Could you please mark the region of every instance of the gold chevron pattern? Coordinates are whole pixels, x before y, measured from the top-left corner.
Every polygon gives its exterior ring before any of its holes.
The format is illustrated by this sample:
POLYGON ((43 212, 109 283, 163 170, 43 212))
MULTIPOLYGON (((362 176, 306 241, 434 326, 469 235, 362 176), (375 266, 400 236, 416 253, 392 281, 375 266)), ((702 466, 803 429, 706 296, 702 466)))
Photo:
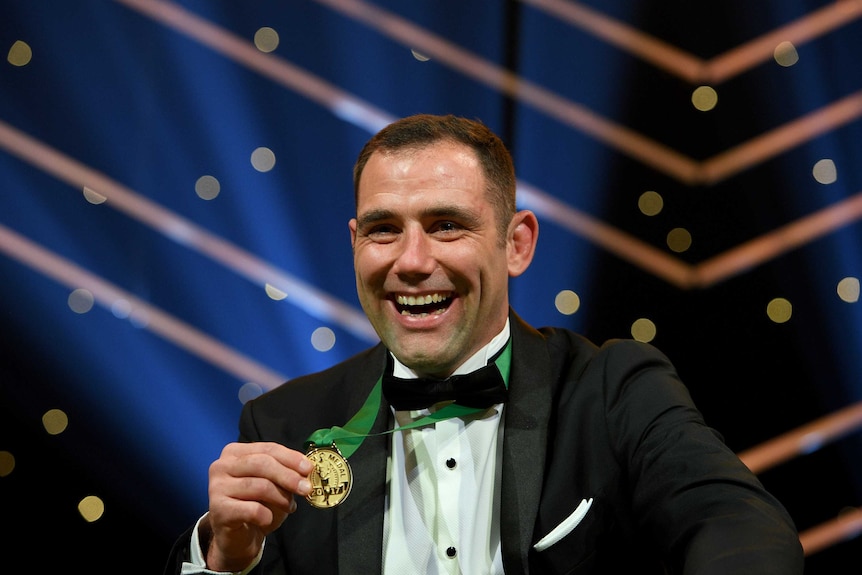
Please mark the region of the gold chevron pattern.
MULTIPOLYGON (((697 161, 644 135, 612 122, 584 107, 561 97, 430 33, 418 26, 360 0, 317 0, 333 9, 358 20, 396 41, 523 102, 621 152, 688 185, 712 184, 862 117, 862 90, 705 160, 697 161)), ((782 42, 801 44, 862 17, 862 2, 855 0, 839 1, 814 11, 792 23, 772 31, 709 60, 703 60, 577 3, 560 0, 519 0, 525 4, 540 9, 688 82, 718 84, 773 57, 776 47, 782 42)), ((696 265, 691 265, 636 240, 609 225, 596 222, 570 225, 573 231, 682 289, 704 288, 760 264, 862 218, 862 198, 860 194, 728 250, 696 265)), ((592 220, 572 208, 556 206, 576 215, 575 220, 592 220)), ((543 211, 542 215, 557 219, 559 211, 543 211)))

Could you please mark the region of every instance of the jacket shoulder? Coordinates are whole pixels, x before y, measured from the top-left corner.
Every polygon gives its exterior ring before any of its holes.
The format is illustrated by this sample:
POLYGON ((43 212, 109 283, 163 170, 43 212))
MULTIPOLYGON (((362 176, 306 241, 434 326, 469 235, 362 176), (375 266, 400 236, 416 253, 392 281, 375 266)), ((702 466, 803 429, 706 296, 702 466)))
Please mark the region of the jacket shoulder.
POLYGON ((247 441, 278 441, 296 449, 300 447, 311 432, 320 428, 342 425, 351 418, 368 396, 381 374, 385 363, 385 348, 380 344, 319 372, 305 375, 290 380, 244 404, 240 418, 240 439, 247 441))

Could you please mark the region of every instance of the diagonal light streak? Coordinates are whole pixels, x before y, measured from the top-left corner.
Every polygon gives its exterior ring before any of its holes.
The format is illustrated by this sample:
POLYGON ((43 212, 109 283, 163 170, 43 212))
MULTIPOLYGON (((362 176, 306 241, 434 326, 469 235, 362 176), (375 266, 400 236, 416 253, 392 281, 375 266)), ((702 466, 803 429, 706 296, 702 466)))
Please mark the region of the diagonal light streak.
POLYGON ((608 43, 657 67, 691 82, 697 81, 703 77, 705 64, 703 60, 663 41, 579 3, 556 0, 519 0, 523 3, 539 9, 608 43))
POLYGON ((154 306, 125 291, 0 224, 0 252, 6 253, 10 257, 71 289, 83 288, 92 293, 96 302, 110 310, 117 302, 129 302, 131 311, 130 318, 141 320, 146 329, 244 381, 256 383, 267 389, 271 389, 286 381, 287 377, 268 368, 154 306))
MULTIPOLYGON (((525 81, 503 68, 489 63, 417 26, 366 3, 349 0, 318 0, 400 40, 406 44, 502 91, 532 104, 561 121, 613 145, 646 163, 657 167, 684 181, 697 180, 697 166, 693 161, 659 143, 601 117, 534 84, 525 81)), ((115 0, 177 31, 195 39, 219 53, 324 106, 337 115, 374 133, 395 119, 375 107, 272 54, 260 52, 253 44, 217 26, 173 3, 155 0, 115 0)))
MULTIPOLYGON (((108 204, 182 244, 207 256, 260 285, 270 284, 291 295, 290 301, 316 317, 340 325, 361 339, 375 342, 378 338, 362 313, 294 277, 110 179, 0 121, 0 147, 59 179, 79 188, 86 186, 108 198, 108 204)), ((542 217, 682 289, 703 288, 738 274, 812 240, 862 218, 862 192, 856 195, 752 240, 701 263, 694 267, 628 234, 594 218, 521 181, 518 185, 521 203, 542 217)))
MULTIPOLYGON (((549 116, 689 185, 711 184, 805 142, 822 132, 859 118, 862 112, 856 104, 856 95, 812 113, 805 117, 754 139, 704 162, 700 162, 624 126, 615 123, 542 87, 521 78, 516 74, 481 58, 406 20, 360 0, 315 0, 357 20, 385 35, 509 96, 532 105, 549 116)), ((692 70, 693 61, 670 46, 623 28, 597 13, 566 3, 567 10, 577 12, 582 22, 597 26, 611 36, 628 39, 629 43, 643 46, 645 50, 661 55, 664 64, 675 62, 680 69, 692 70)), ((815 30, 826 29, 862 15, 862 2, 857 2, 857 8, 836 8, 818 13, 811 18, 815 30)), ((736 59, 748 56, 752 49, 745 49, 738 58, 734 53, 717 62, 721 69, 730 67, 736 59)), ((804 21, 781 33, 792 33, 792 37, 803 37, 807 29, 804 21)), ((558 2, 535 0, 545 6, 564 6, 558 2)), ((705 73, 713 76, 712 65, 704 64, 705 73)), ((763 56, 763 48, 758 43, 756 53, 763 56)))
MULTIPOLYGON (((196 249, 259 283, 270 283, 291 294, 311 313, 340 324, 365 339, 376 340, 376 336, 363 315, 304 284, 131 191, 0 122, 0 140, 10 151, 73 185, 84 185, 113 198, 112 203, 176 240, 196 249)), ((799 241, 791 234, 775 232, 705 262, 695 268, 609 225, 599 221, 522 182, 519 186, 529 206, 541 216, 683 289, 707 286, 737 274, 799 245, 799 241)), ((164 23, 203 41, 221 53, 242 62, 254 62, 254 68, 331 109, 346 120, 373 133, 381 125, 391 121, 392 117, 376 108, 274 57, 260 52, 250 43, 226 32, 170 3, 147 0, 116 0, 137 8, 141 8, 164 23)), ((853 96, 824 113, 801 120, 802 128, 811 132, 826 123, 833 125, 860 112, 860 96, 853 96)), ((861 217, 852 209, 842 218, 820 219, 816 229, 808 228, 809 239, 824 234, 861 217)), ((774 147, 773 140, 783 139, 772 136, 767 144, 774 147)), ((842 213, 843 203, 831 213, 842 213)), ((784 140, 791 139, 794 134, 782 134, 784 140)), ((721 166, 717 162, 711 169, 718 172, 721 166)))
POLYGON ((810 556, 822 550, 838 543, 852 539, 862 534, 862 507, 841 512, 837 518, 806 530, 799 534, 805 556, 810 556))
MULTIPOLYGON (((527 81, 504 68, 494 65, 403 19, 360 0, 316 0, 365 24, 381 33, 442 62, 513 97, 529 103, 565 124, 586 133, 634 158, 687 184, 715 183, 759 162, 775 156, 823 132, 859 118, 862 114, 858 102, 862 92, 810 114, 806 117, 747 142, 703 162, 699 162, 623 126, 614 123, 581 106, 527 81)), ((252 43, 217 26, 171 2, 152 0, 115 0, 177 31, 195 39, 219 53, 328 108, 336 115, 372 133, 394 120, 393 116, 272 54, 260 52, 252 43)), ((841 9, 818 18, 834 23, 858 15, 855 11, 841 9)), ((597 14, 589 12, 593 19, 602 22, 597 14)))
POLYGON ((190 37, 215 51, 287 88, 300 93, 311 100, 332 111, 335 115, 363 128, 374 134, 395 119, 367 102, 280 58, 260 51, 249 41, 211 23, 174 3, 157 0, 114 0, 178 32, 190 37))
POLYGON ((774 57, 775 48, 782 42, 790 42, 797 46, 821 36, 862 17, 862 3, 857 0, 839 0, 827 4, 786 25, 739 46, 707 62, 702 81, 716 83, 722 82, 774 57))
POLYGON ((862 219, 862 191, 856 194, 820 210, 751 240, 697 265, 694 271, 694 286, 703 288, 745 271, 854 222, 862 219))
POLYGON ((691 266, 654 247, 639 239, 594 218, 562 202, 527 184, 521 182, 518 186, 519 201, 524 207, 572 232, 589 239, 595 244, 643 269, 685 290, 692 285, 694 277, 693 270, 691 266))
POLYGON ((363 313, 264 261, 252 254, 120 184, 101 173, 88 167, 0 121, 0 145, 10 153, 78 189, 85 186, 107 198, 107 204, 185 246, 207 256, 244 277, 263 286, 270 284, 289 295, 287 300, 315 317, 338 324, 362 340, 377 341, 377 337, 363 313))
POLYGON ((762 162, 794 147, 862 117, 862 91, 858 91, 808 114, 734 147, 707 160, 701 166, 703 183, 715 183, 732 175, 762 162))
POLYGON ((773 467, 801 455, 812 452, 829 443, 862 429, 862 402, 858 402, 765 442, 738 454, 741 460, 756 474, 760 474, 773 467))
MULTIPOLYGON (((862 429, 862 402, 857 402, 762 443, 738 454, 740 458, 757 476, 771 468, 794 458, 814 452, 839 439, 862 429)), ((862 507, 843 514, 836 518, 800 532, 800 539, 806 556, 812 555, 830 546, 862 534, 862 507)))
MULTIPOLYGON (((258 282, 269 283, 283 288, 311 312, 328 320, 334 319, 361 337, 373 340, 375 336, 363 316, 221 240, 112 181, 1 123, 0 134, 10 150, 73 185, 84 183, 100 193, 114 192, 112 203, 146 221, 152 226, 186 245, 197 244, 197 249, 258 282)), ((799 245, 799 240, 782 231, 782 240, 776 240, 778 232, 757 239, 701 264, 694 270, 688 265, 609 225, 592 218, 530 186, 521 183, 522 193, 530 206, 540 215, 587 239, 613 253, 683 289, 708 286, 799 245)), ((393 118, 374 107, 310 75, 258 51, 248 42, 237 38, 167 3, 136 0, 118 0, 137 6, 159 8, 158 15, 183 31, 192 33, 223 53, 243 62, 255 62, 255 68, 331 109, 346 120, 372 132, 393 118)), ((717 179, 719 173, 732 171, 752 157, 764 158, 763 148, 775 149, 783 144, 798 141, 800 132, 805 132, 809 137, 862 113, 862 94, 854 96, 801 120, 791 128, 775 132, 707 163, 711 179, 717 179)), ((826 233, 859 217, 857 211, 844 211, 843 222, 832 218, 823 220, 815 232, 807 232, 812 237, 826 233)), ((843 204, 833 212, 842 213, 843 204)))
MULTIPOLYGON (((242 39, 171 3, 148 0, 116 0, 179 32, 199 40, 219 53, 243 65, 248 65, 280 84, 303 95, 329 109, 347 121, 374 134, 384 124, 391 122, 394 118, 358 98, 335 87, 271 54, 262 53, 246 40, 242 39)), ((674 283, 688 286, 690 273, 686 265, 613 227, 595 220, 530 186, 521 185, 524 197, 537 214, 555 222, 567 229, 674 283)), ((446 45, 413 26, 401 34, 424 36, 427 42, 446 45)), ((408 24, 400 20, 386 19, 391 26, 398 28, 408 24)), ((461 57, 474 58, 468 54, 457 52, 451 55, 456 60, 461 57)), ((366 6, 354 3, 353 8, 366 6)))
POLYGON ((771 59, 778 44, 787 40, 797 46, 834 30, 862 16, 862 1, 841 1, 833 2, 811 12, 791 23, 776 29, 711 59, 704 60, 579 3, 562 0, 519 0, 543 11, 661 69, 673 74, 691 83, 704 83, 717 84, 727 80, 771 59))
POLYGON ((502 67, 487 61, 406 20, 360 0, 316 0, 320 3, 349 16, 401 43, 503 93, 533 106, 562 123, 586 133, 615 148, 682 181, 689 182, 697 181, 697 164, 692 160, 662 144, 603 117, 540 86, 526 80, 502 67))

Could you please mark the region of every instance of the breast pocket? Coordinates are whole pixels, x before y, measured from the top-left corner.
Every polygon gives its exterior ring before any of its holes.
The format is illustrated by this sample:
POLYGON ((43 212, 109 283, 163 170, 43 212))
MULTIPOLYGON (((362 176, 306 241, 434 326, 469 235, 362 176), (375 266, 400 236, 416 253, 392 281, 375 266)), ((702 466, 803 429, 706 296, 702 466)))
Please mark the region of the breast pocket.
POLYGON ((608 516, 600 498, 584 498, 570 513, 557 523, 546 528, 544 533, 536 533, 541 536, 532 546, 530 557, 531 572, 569 574, 589 571, 586 567, 593 564, 597 555, 603 546, 604 539, 611 530, 612 521, 608 516))
POLYGON ((583 499, 574 511, 546 535, 533 545, 534 550, 541 552, 552 546, 564 538, 576 528, 583 520, 588 513, 593 502, 593 498, 588 499, 583 499))

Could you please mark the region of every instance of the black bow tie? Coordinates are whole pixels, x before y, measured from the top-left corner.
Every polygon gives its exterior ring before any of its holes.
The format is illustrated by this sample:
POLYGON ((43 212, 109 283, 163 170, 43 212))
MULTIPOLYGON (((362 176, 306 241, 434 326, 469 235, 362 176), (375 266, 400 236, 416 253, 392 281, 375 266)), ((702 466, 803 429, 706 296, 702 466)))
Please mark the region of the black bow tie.
POLYGON ((428 378, 408 379, 399 378, 392 375, 392 360, 390 356, 382 383, 384 396, 396 410, 414 410, 423 409, 442 401, 453 400, 457 404, 469 407, 486 408, 496 404, 505 402, 507 398, 507 389, 499 370, 494 362, 468 374, 451 376, 445 379, 428 378))

